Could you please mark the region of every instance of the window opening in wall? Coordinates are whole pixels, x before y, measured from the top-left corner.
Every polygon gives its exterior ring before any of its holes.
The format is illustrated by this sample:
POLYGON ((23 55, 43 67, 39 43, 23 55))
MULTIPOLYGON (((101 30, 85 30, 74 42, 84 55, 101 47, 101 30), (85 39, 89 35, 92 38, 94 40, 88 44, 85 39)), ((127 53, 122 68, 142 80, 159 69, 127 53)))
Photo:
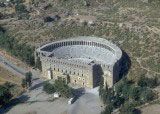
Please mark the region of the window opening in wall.
POLYGON ((84 87, 84 83, 83 81, 83 85, 84 87))
POLYGON ((58 70, 59 72, 59 67, 58 70))
POLYGON ((76 83, 76 80, 73 81, 76 83))
POLYGON ((82 75, 83 77, 83 74, 82 75))

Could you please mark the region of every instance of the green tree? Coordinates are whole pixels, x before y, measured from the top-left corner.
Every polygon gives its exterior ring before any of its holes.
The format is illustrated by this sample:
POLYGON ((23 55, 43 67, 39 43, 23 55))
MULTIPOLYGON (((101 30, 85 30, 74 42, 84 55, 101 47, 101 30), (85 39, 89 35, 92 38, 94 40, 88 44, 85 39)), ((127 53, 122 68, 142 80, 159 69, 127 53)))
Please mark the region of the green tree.
POLYGON ((57 92, 60 92, 63 97, 67 97, 67 98, 72 96, 72 90, 66 83, 62 78, 57 78, 59 79, 55 80, 54 85, 56 89, 57 92))
POLYGON ((28 12, 26 7, 23 3, 19 3, 17 4, 16 4, 15 8, 17 16, 18 16, 18 19, 29 19, 29 12, 28 12))
POLYGON ((24 4, 20 3, 21 4, 17 4, 15 7, 16 12, 20 14, 21 13, 27 13, 26 6, 24 4))
POLYGON ((157 77, 152 78, 144 77, 146 76, 141 76, 138 81, 137 84, 142 87, 149 87, 153 88, 157 86, 159 84, 158 79, 157 77))
POLYGON ((137 114, 135 110, 136 110, 136 109, 133 103, 129 102, 125 102, 123 106, 122 104, 122 107, 120 109, 120 114, 137 114))
POLYGON ((12 55, 17 57, 21 59, 23 61, 32 66, 34 66, 35 62, 34 64, 34 48, 29 46, 25 44, 20 44, 17 40, 12 37, 9 36, 9 34, 8 36, 6 32, 0 32, 0 48, 4 49, 8 52, 12 54, 12 55))
POLYGON ((53 94, 56 90, 53 84, 49 83, 50 82, 45 82, 43 86, 43 91, 44 91, 49 94, 53 94))
POLYGON ((138 81, 138 85, 142 87, 146 87, 147 85, 147 78, 146 80, 145 76, 141 76, 138 81))
POLYGON ((139 100, 141 92, 142 91, 140 87, 131 86, 133 87, 130 89, 130 94, 129 92, 130 96, 129 94, 130 98, 131 98, 136 101, 139 100))
POLYGON ((0 27, 0 34, 3 33, 5 33, 6 30, 1 26, 0 27))
POLYGON ((22 79, 21 85, 24 89, 25 87, 26 89, 27 85, 26 79, 22 79))
POLYGON ((32 73, 31 72, 27 72, 25 75, 25 79, 27 84, 27 87, 30 87, 32 83, 32 73))
POLYGON ((120 107, 124 102, 125 101, 124 97, 122 97, 118 94, 116 95, 115 95, 112 101, 113 107, 116 108, 120 107))
POLYGON ((100 113, 102 114, 111 114, 113 109, 114 108, 110 105, 108 105, 104 108, 106 109, 100 113))
POLYGON ((0 85, 0 105, 3 105, 7 103, 11 100, 12 96, 10 90, 9 92, 9 87, 8 87, 5 85, 0 85))
POLYGON ((71 88, 66 84, 65 80, 61 79, 63 78, 57 78, 59 79, 55 80, 56 81, 52 84, 48 82, 47 82, 43 85, 43 89, 46 93, 51 94, 55 92, 56 92, 60 93, 62 97, 64 97, 68 98, 72 96, 72 90, 73 92, 72 88, 71 88))
POLYGON ((154 86, 150 86, 151 82, 153 83, 154 82, 158 84, 157 79, 155 78, 144 78, 142 76, 141 81, 139 83, 138 87, 137 84, 130 81, 126 78, 123 78, 123 79, 114 85, 115 89, 111 88, 107 89, 105 88, 103 92, 101 89, 101 93, 106 93, 104 98, 102 95, 104 94, 101 94, 102 98, 101 98, 104 102, 105 100, 106 109, 101 113, 104 114, 110 114, 114 108, 115 109, 120 108, 120 113, 123 114, 140 114, 140 111, 137 109, 135 107, 140 105, 149 101, 151 101, 155 98, 155 94, 154 93, 149 87, 153 87, 154 86), (108 106, 112 106, 112 110, 110 110, 111 108, 108 108, 108 106), (142 86, 139 86, 140 85, 142 86), (143 78, 143 80, 142 79, 143 78))
POLYGON ((42 71, 42 67, 40 59, 40 57, 38 57, 36 61, 35 66, 37 68, 41 71, 42 71))
POLYGON ((130 88, 131 82, 125 77, 116 84, 115 85, 115 92, 119 94, 124 94, 128 93, 128 89, 130 88))
POLYGON ((103 77, 101 77, 99 85, 99 95, 101 99, 102 99, 104 92, 104 81, 103 77))
POLYGON ((151 101, 155 98, 155 94, 151 89, 147 88, 143 88, 143 92, 142 90, 140 97, 141 101, 145 103, 146 102, 151 101))

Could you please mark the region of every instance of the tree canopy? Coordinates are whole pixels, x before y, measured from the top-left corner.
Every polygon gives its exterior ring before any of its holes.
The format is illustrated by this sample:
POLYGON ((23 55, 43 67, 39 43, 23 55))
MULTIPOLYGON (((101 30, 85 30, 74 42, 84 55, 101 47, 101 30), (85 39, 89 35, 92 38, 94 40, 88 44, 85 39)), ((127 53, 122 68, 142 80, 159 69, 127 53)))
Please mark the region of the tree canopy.
POLYGON ((44 91, 49 94, 54 94, 52 93, 56 92, 60 93, 62 97, 67 97, 68 98, 72 96, 72 88, 70 88, 62 78, 58 78, 57 81, 56 79, 54 83, 46 82, 44 83, 43 87, 43 91, 44 91))
POLYGON ((156 97, 154 92, 152 91, 151 87, 155 87, 158 83, 159 82, 155 79, 157 78, 151 78, 149 79, 145 77, 141 77, 138 82, 138 84, 135 83, 131 81, 126 78, 124 78, 115 85, 115 89, 111 88, 103 88, 105 87, 103 85, 100 85, 101 90, 100 88, 99 90, 100 94, 100 97, 106 106, 105 110, 101 113, 104 114, 109 114, 114 110, 112 109, 120 108, 120 113, 123 114, 138 114, 139 110, 138 111, 135 107, 145 103, 151 101, 156 97), (151 83, 153 83, 154 81, 155 85, 151 83), (109 107, 111 108, 108 108, 109 107))
POLYGON ((11 94, 11 90, 10 89, 12 85, 13 84, 11 84, 7 82, 8 83, 6 83, 2 85, 0 85, 0 106, 3 105, 4 105, 10 101, 12 99, 13 95, 11 94))
MULTIPOLYGON (((23 43, 20 44, 15 38, 9 36, 6 32, 4 33, 5 32, 0 32, 0 48, 4 49, 13 55, 19 58, 23 61, 32 66, 34 66, 34 48, 30 46, 29 46, 25 43, 21 44, 23 43)), ((2 31, 4 31, 3 28, 2 31)))

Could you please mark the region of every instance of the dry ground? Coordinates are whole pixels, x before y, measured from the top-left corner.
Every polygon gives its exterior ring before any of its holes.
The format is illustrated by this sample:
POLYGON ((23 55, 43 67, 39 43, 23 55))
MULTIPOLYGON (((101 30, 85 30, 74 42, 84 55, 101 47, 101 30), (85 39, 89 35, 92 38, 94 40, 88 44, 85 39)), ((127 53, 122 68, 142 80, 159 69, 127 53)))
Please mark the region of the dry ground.
POLYGON ((20 85, 21 83, 22 78, 19 76, 13 75, 12 73, 1 66, 0 67, 0 84, 2 84, 6 82, 10 82, 15 84, 20 85))
POLYGON ((30 68, 27 64, 23 62, 14 56, 13 56, 9 53, 2 49, 0 49, 0 56, 2 56, 13 63, 14 64, 19 67, 21 67, 27 70, 31 69, 30 68))
POLYGON ((144 114, 160 114, 160 104, 155 104, 148 106, 144 108, 143 107, 141 111, 143 112, 141 113, 144 114))
POLYGON ((20 95, 21 95, 24 90, 21 85, 21 83, 22 77, 20 76, 15 75, 11 72, 1 66, 2 65, 0 62, 0 85, 6 83, 6 82, 10 82, 11 84, 15 84, 14 85, 11 90, 11 92, 13 96, 13 98, 15 98, 20 95))

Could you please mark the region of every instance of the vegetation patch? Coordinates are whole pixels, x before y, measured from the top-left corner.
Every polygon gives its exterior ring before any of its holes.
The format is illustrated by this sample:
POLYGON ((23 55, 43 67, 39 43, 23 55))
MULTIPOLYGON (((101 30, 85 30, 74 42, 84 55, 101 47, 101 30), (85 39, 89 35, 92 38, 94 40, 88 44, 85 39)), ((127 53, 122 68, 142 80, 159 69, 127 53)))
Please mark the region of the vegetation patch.
POLYGON ((56 93, 54 92, 60 93, 61 96, 64 97, 68 98, 72 96, 72 88, 69 87, 63 79, 59 78, 56 80, 55 80, 53 84, 49 82, 48 81, 44 83, 43 90, 44 91, 49 94, 51 94, 56 93))
POLYGON ((99 93, 100 97, 106 106, 105 110, 101 113, 104 114, 111 114, 111 112, 115 109, 119 109, 120 113, 121 114, 139 114, 140 112, 137 107, 141 105, 151 101, 157 98, 157 96, 156 94, 151 88, 157 87, 159 83, 156 78, 149 78, 141 77, 138 82, 138 84, 135 84, 137 83, 131 81, 126 78, 124 78, 119 82, 115 85, 114 89, 112 88, 104 87, 102 82, 100 86, 99 93))
POLYGON ((21 85, 23 88, 27 88, 31 87, 32 83, 32 73, 31 72, 27 72, 25 75, 25 77, 26 78, 22 79, 21 85))
POLYGON ((14 39, 16 38, 10 37, 6 32, 2 32, 4 31, 3 28, 0 32, 0 48, 4 49, 8 52, 12 54, 12 55, 17 57, 20 58, 20 59, 28 64, 33 66, 34 64, 34 48, 29 46, 25 43, 22 43, 24 44, 18 42, 18 40, 14 39))
POLYGON ((0 86, 0 107, 3 106, 8 103, 13 99, 20 95, 22 93, 22 89, 20 89, 20 86, 16 86, 18 85, 11 83, 7 82, 1 85, 0 86))

